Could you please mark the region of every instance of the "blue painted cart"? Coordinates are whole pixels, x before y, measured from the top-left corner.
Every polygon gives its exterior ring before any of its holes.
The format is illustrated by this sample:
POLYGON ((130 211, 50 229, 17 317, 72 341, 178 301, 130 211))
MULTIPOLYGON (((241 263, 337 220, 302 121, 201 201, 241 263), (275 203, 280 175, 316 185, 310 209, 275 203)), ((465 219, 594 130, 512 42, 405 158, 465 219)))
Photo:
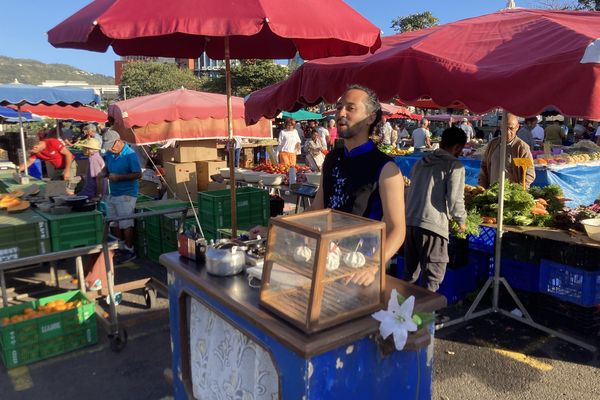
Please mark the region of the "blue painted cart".
MULTIPOLYGON (((206 399, 237 398, 270 399, 431 399, 433 349, 433 326, 411 335, 404 351, 393 351, 392 340, 382 341, 378 333, 378 323, 368 315, 312 335, 305 334, 259 306, 259 289, 250 286, 247 277, 242 275, 227 278, 211 276, 193 261, 181 257, 175 252, 161 255, 160 261, 168 271, 174 393, 176 399, 206 399)), ((446 306, 446 298, 388 276, 387 291, 396 288, 403 296, 416 295, 416 311, 433 311, 446 306)))

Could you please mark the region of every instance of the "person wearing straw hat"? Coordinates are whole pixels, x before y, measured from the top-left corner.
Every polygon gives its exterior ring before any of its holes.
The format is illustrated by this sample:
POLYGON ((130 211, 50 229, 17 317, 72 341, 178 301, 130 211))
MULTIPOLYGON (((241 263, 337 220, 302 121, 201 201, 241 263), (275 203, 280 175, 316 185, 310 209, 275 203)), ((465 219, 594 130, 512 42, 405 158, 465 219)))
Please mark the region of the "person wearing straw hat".
MULTIPOLYGON (((104 141, 102 147, 106 152, 104 159, 105 166, 97 178, 108 177, 110 193, 106 198, 107 212, 107 218, 133 215, 139 189, 138 181, 141 177, 141 169, 137 154, 128 144, 121 140, 119 135, 116 131, 110 130, 104 134, 104 141)), ((124 247, 114 257, 115 264, 120 264, 135 259, 135 254, 133 246, 134 232, 133 233, 134 219, 129 219, 111 223, 111 233, 123 241, 124 247)))
POLYGON ((77 194, 86 196, 91 199, 95 199, 101 197, 105 194, 106 186, 106 178, 97 179, 98 176, 105 167, 105 163, 100 153, 101 145, 97 139, 93 137, 89 137, 89 138, 79 141, 76 146, 81 148, 84 150, 84 154, 88 157, 88 166, 84 180, 84 185, 82 190, 77 194))

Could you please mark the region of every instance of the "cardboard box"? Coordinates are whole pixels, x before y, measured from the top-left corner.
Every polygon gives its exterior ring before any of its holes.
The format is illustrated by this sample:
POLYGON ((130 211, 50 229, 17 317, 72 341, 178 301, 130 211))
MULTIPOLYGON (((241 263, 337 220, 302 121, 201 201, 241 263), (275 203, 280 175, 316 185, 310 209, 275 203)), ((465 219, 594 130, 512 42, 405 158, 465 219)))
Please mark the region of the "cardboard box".
POLYGON ((186 186, 193 201, 196 199, 198 190, 197 188, 196 165, 194 162, 186 163, 176 163, 164 162, 165 179, 170 189, 166 189, 171 197, 173 190, 177 199, 187 201, 188 199, 186 190, 186 186))
POLYGON ((210 160, 214 160, 218 158, 216 144, 216 140, 200 140, 196 141, 180 141, 176 142, 175 147, 170 147, 165 149, 161 149, 160 152, 163 164, 167 162, 173 162, 180 163, 200 161, 210 160))
POLYGON ((219 160, 212 160, 208 161, 200 161, 196 162, 197 183, 198 191, 203 191, 207 190, 208 184, 212 181, 210 177, 212 175, 219 174, 221 168, 228 168, 227 161, 219 160))
POLYGON ((207 191, 216 190, 226 189, 230 187, 227 184, 223 183, 213 182, 209 182, 207 186, 207 191))

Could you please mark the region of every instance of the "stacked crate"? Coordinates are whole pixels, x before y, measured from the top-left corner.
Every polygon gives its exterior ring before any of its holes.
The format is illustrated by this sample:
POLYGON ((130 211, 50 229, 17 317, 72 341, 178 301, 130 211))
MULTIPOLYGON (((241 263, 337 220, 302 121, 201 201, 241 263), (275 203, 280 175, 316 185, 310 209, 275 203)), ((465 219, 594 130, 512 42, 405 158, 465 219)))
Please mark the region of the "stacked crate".
MULTIPOLYGON (((231 194, 230 189, 198 192, 198 205, 200 213, 200 218, 206 239, 217 239, 217 230, 231 228, 231 194)), ((268 191, 250 187, 243 187, 236 190, 237 227, 240 229, 248 229, 258 225, 267 226, 270 216, 270 204, 268 191)))
MULTIPOLYGON (((177 231, 179 227, 179 221, 181 216, 180 212, 170 214, 140 218, 136 219, 135 232, 135 248, 138 256, 149 259, 156 262, 162 253, 169 252, 177 250, 177 231)), ((160 201, 148 201, 140 203, 136 207, 136 212, 143 212, 165 210, 184 206, 188 206, 188 202, 177 200, 162 200, 160 201)), ((186 221, 186 226, 195 224, 193 213, 189 209, 186 221)))
POLYGON ((95 210, 87 212, 76 212, 64 214, 49 214, 36 209, 36 212, 47 221, 50 231, 51 243, 52 251, 54 252, 92 245, 99 244, 102 242, 103 230, 103 217, 101 212, 95 210))
POLYGON ((49 227, 48 223, 43 217, 31 210, 29 210, 15 214, 0 215, 0 261, 4 261, 52 252, 49 227))
POLYGON ((80 291, 72 291, 9 307, 0 308, 0 354, 6 368, 12 368, 44 359, 96 343, 97 339, 97 330, 94 306, 80 291), (55 301, 72 302, 78 302, 79 307, 57 311, 43 315, 32 316, 31 314, 24 313, 26 309, 37 310, 39 306, 43 306, 55 301), (16 315, 19 320, 14 320, 16 315))

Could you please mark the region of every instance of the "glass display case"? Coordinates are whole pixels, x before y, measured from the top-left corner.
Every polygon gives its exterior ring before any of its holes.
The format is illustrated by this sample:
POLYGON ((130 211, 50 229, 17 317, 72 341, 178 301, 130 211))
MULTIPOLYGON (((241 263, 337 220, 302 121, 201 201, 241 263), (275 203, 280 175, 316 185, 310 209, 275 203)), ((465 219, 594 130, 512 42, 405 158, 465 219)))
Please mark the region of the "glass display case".
POLYGON ((333 210, 327 209, 302 214, 273 218, 269 227, 267 246, 260 293, 260 304, 271 311, 308 333, 312 333, 367 314, 382 308, 384 302, 385 274, 383 259, 383 250, 385 242, 385 223, 333 210))

